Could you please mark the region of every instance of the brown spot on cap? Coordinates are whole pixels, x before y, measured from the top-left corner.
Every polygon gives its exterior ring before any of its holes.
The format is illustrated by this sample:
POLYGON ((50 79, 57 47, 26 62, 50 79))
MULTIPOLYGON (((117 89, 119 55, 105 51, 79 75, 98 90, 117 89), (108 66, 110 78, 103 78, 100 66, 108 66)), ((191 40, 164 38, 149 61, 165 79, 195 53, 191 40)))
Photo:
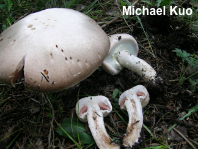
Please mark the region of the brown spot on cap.
POLYGON ((46 69, 44 70, 43 70, 45 75, 48 75, 48 71, 46 69))
POLYGON ((26 27, 29 28, 30 28, 34 25, 31 24, 26 27))

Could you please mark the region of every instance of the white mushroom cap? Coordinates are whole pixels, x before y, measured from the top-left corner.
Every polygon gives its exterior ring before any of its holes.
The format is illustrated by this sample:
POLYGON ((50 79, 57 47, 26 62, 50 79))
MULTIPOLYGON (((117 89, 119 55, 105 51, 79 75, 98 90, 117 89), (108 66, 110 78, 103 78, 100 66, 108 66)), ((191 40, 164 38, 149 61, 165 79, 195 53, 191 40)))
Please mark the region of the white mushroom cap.
POLYGON ((139 50, 137 42, 131 35, 127 34, 114 34, 109 37, 110 41, 110 49, 107 56, 104 60, 102 64, 102 68, 107 72, 112 75, 116 75, 117 74, 124 68, 117 60, 117 55, 120 51, 125 50, 129 51, 131 55, 137 56, 139 50))
POLYGON ((138 45, 136 41, 131 35, 125 34, 116 34, 110 36, 110 42, 111 44, 110 49, 108 55, 104 60, 102 64, 102 68, 107 72, 113 75, 115 75, 117 74, 125 67, 141 76, 145 81, 153 81, 153 83, 155 83, 156 71, 145 61, 137 57, 138 52, 139 50, 138 45))
POLYGON ((110 45, 109 39, 107 35, 95 21, 89 17, 75 10, 62 8, 51 8, 27 16, 8 28, 0 35, 0 82, 2 82, 13 86, 16 80, 24 76, 25 80, 25 85, 27 89, 39 92, 53 92, 62 90, 70 87, 85 79, 95 71, 101 64, 108 52, 110 45))
POLYGON ((106 116, 112 111, 112 107, 110 102, 107 97, 101 96, 90 96, 92 97, 88 97, 80 99, 76 105, 76 112, 78 116, 81 121, 86 122, 88 121, 88 124, 91 131, 93 137, 97 145, 100 149, 118 149, 120 148, 119 145, 115 144, 112 140, 107 133, 104 125, 103 116, 105 117, 106 116))
POLYGON ((138 140, 140 136, 141 129, 143 124, 143 118, 142 107, 145 107, 148 103, 150 99, 149 96, 149 94, 146 88, 145 87, 141 85, 138 85, 122 93, 119 99, 119 104, 121 109, 126 110, 127 110, 129 117, 129 121, 127 129, 126 135, 123 140, 123 145, 128 147, 132 147, 138 140))
POLYGON ((80 110, 79 117, 81 121, 86 122, 87 122, 87 117, 88 111, 83 108, 86 107, 88 108, 90 105, 90 107, 97 106, 93 108, 96 108, 96 110, 101 110, 103 117, 106 117, 112 110, 112 106, 109 100, 109 99, 104 96, 89 96, 91 97, 86 97, 79 100, 79 101, 76 105, 76 112, 77 114, 80 108, 80 110), (83 111, 85 112, 81 112, 81 110, 83 111))
MULTIPOLYGON (((121 104, 122 100, 123 99, 127 96, 131 96, 133 93, 134 92, 139 94, 137 95, 140 100, 142 107, 142 108, 146 107, 150 100, 149 94, 146 88, 147 87, 145 87, 142 85, 138 85, 122 93, 119 99, 119 105, 123 105, 121 104), (142 92, 143 94, 140 93, 142 92)), ((120 108, 123 109, 127 110, 126 109, 126 107, 124 105, 120 108)))

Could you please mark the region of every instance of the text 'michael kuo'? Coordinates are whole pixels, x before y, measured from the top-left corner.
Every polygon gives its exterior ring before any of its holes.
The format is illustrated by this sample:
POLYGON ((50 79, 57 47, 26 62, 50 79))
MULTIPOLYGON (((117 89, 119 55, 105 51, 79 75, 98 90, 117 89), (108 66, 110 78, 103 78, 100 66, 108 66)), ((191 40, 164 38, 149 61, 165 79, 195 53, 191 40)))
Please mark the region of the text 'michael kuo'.
MULTIPOLYGON (((135 8, 135 6, 123 6, 123 11, 122 15, 164 15, 168 14, 166 12, 166 6, 164 6, 161 8, 147 8, 144 6, 141 8, 135 8)), ((171 15, 192 15, 193 11, 191 8, 179 8, 176 6, 170 6, 169 13, 171 15)))

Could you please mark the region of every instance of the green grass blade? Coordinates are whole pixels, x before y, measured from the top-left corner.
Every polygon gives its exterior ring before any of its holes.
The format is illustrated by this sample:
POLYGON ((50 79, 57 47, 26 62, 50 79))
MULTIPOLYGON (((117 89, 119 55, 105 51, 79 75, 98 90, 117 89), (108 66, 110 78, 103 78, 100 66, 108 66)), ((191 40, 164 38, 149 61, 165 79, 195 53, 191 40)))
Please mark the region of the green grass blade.
MULTIPOLYGON (((179 119, 179 120, 183 120, 184 118, 188 117, 193 113, 197 112, 198 110, 198 102, 194 107, 189 110, 187 114, 180 118, 179 119)), ((169 128, 167 132, 167 133, 172 129, 178 125, 176 124, 175 124, 169 128)))
POLYGON ((93 6, 97 3, 95 2, 98 2, 98 0, 95 0, 95 1, 88 6, 87 6, 83 12, 83 13, 87 14, 90 9, 94 7, 93 6))
POLYGON ((78 148, 80 148, 79 144, 66 132, 61 126, 62 125, 59 125, 56 121, 56 123, 63 132, 75 143, 78 148))
POLYGON ((93 143, 91 144, 84 149, 87 149, 91 147, 91 146, 95 144, 96 143, 93 143))
POLYGON ((22 131, 23 129, 19 132, 18 133, 8 146, 5 148, 7 149, 11 148, 10 147, 14 142, 22 131))
MULTIPOLYGON (((31 143, 35 132, 40 118, 42 111, 43 110, 41 110, 37 119, 36 125, 33 132, 32 137, 30 141, 30 143, 28 149, 31 147, 31 143)), ((43 105, 43 107, 44 107, 44 106, 43 105)), ((43 109, 43 108, 42 107, 42 109, 43 109)))
MULTIPOLYGON (((146 37, 149 44, 150 50, 151 48, 151 53, 154 58, 156 58, 156 57, 153 51, 151 44, 145 31, 142 23, 141 20, 138 15, 135 14, 141 26, 146 37)), ((131 5, 128 0, 125 0, 127 5, 130 6, 131 6, 131 5)))
POLYGON ((148 132, 152 137, 153 140, 154 136, 153 134, 146 125, 143 124, 143 126, 148 132))
POLYGON ((127 123, 122 117, 116 110, 114 107, 113 109, 116 113, 122 120, 126 125, 127 123))
POLYGON ((66 7, 67 8, 71 8, 71 6, 77 1, 75 0, 71 0, 66 7))

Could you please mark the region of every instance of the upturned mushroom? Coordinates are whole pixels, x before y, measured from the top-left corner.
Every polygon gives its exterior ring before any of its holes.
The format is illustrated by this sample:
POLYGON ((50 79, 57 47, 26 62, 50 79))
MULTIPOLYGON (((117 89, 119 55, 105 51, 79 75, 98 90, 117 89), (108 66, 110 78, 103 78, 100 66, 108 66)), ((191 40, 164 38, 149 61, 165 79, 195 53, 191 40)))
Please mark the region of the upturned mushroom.
POLYGON ((137 142, 140 136, 141 129, 143 124, 143 117, 142 108, 144 108, 148 103, 150 99, 149 94, 147 90, 144 86, 140 85, 138 85, 122 93, 119 99, 119 104, 121 109, 126 110, 127 110, 129 117, 128 127, 127 128, 126 135, 123 140, 123 145, 127 147, 131 147, 137 142))
POLYGON ((147 62, 137 57, 139 49, 136 41, 131 35, 127 34, 114 34, 109 37, 110 39, 110 48, 109 52, 107 56, 104 60, 102 64, 102 68, 107 72, 112 75, 116 75, 117 74, 125 67, 131 70, 139 75, 146 81, 151 81, 155 82, 156 72, 147 62))
POLYGON ((101 96, 90 96, 92 97, 88 97, 80 99, 76 105, 76 112, 79 118, 82 122, 87 122, 88 120, 88 124, 93 137, 97 145, 100 149, 118 149, 120 148, 119 145, 115 144, 107 133, 104 124, 103 117, 107 116, 112 110, 112 107, 110 102, 107 97, 101 96))
POLYGON ((66 89, 74 85, 83 80, 93 73, 101 64, 108 52, 110 45, 109 38, 101 28, 94 20, 82 13, 71 9, 59 8, 52 8, 31 14, 25 17, 6 29, 0 36, 0 82, 10 85, 15 86, 15 81, 24 77, 24 83, 27 89, 30 90, 40 92, 54 92, 66 89))

